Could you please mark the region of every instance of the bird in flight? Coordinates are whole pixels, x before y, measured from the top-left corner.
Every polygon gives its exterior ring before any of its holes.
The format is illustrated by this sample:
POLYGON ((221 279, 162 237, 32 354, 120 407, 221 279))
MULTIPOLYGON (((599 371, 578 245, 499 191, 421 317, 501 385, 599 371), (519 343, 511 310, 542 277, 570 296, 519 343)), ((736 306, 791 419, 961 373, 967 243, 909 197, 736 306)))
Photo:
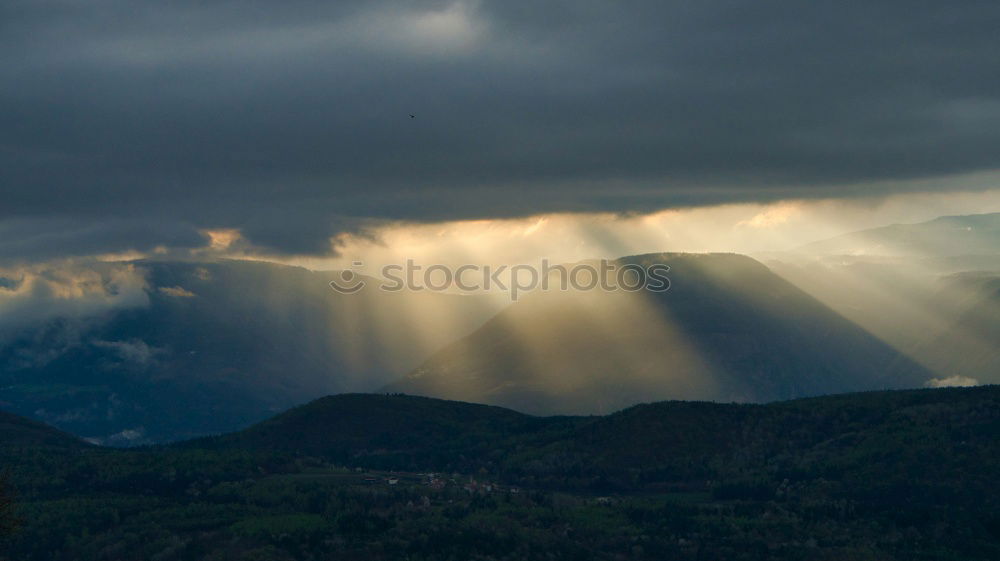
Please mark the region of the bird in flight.
POLYGON ((411 119, 415 118, 415 115, 413 114, 409 114, 409 116, 411 119))

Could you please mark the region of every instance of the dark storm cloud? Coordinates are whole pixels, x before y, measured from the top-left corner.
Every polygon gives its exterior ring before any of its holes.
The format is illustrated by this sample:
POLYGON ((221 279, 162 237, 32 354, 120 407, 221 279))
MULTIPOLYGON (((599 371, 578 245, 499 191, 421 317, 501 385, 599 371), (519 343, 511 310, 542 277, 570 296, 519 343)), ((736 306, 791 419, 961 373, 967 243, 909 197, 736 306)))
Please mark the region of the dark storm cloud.
POLYGON ((865 1, 861 2, 674 1, 627 2, 565 1, 227 2, 53 1, 4 1, 0 19, 0 221, 46 219, 93 222, 127 242, 134 221, 149 225, 148 236, 169 244, 204 227, 240 227, 253 242, 290 252, 326 252, 328 237, 366 217, 425 220, 510 215, 558 210, 647 210, 672 205, 836 195, 839 185, 854 184, 851 194, 864 193, 878 180, 918 178, 997 168, 1000 142, 1000 73, 994 72, 1000 45, 1000 7, 994 2, 865 1))
POLYGON ((0 220, 0 262, 34 261, 65 257, 84 256, 131 251, 151 251, 161 247, 188 249, 203 247, 208 240, 196 226, 175 219, 161 220, 114 218, 88 219, 84 217, 64 218, 32 217, 0 220))

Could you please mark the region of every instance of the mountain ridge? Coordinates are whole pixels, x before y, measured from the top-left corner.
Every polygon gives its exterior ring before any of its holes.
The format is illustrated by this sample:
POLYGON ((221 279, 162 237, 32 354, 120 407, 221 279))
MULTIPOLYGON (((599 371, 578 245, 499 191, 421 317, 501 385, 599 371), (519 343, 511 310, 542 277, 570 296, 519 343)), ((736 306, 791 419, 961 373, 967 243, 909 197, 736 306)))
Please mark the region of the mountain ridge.
POLYGON ((684 399, 730 401, 766 401, 855 390, 919 386, 930 377, 928 372, 775 274, 763 264, 742 254, 676 254, 644 254, 615 260, 619 264, 668 264, 671 289, 661 293, 586 292, 535 292, 513 304, 466 337, 445 347, 403 378, 386 386, 383 390, 502 405, 530 413, 606 413, 645 399, 684 399))
POLYGON ((850 232, 827 239, 806 243, 791 252, 808 255, 873 255, 919 257, 952 257, 964 255, 977 255, 994 256, 1000 253, 1000 213, 985 213, 981 214, 940 216, 923 222, 894 224, 850 232))

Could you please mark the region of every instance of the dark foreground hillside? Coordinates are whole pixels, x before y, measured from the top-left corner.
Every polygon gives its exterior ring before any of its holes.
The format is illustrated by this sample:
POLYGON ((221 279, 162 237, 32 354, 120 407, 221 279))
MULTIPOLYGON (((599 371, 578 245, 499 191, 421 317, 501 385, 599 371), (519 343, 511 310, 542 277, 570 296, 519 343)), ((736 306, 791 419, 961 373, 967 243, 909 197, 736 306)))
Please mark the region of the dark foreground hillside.
POLYGON ((9 559, 243 559, 247 560, 392 559, 597 559, 822 560, 999 559, 1000 551, 1000 387, 983 387, 852 394, 762 405, 667 402, 639 406, 605 417, 533 417, 494 407, 398 395, 344 395, 321 399, 238 433, 164 448, 117 450, 87 446, 39 427, 6 420, 0 438, 0 458, 10 473, 22 528, 5 544, 9 559))

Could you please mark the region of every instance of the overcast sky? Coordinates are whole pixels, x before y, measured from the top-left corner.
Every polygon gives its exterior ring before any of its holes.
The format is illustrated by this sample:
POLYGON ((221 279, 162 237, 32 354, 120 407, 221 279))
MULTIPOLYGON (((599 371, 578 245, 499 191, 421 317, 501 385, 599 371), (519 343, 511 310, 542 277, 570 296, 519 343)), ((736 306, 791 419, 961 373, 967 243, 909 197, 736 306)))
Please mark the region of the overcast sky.
POLYGON ((963 186, 954 176, 1000 169, 1000 4, 992 1, 770 1, 766 0, 608 1, 236 1, 0 0, 0 259, 37 259, 64 255, 205 244, 200 228, 238 228, 249 242, 279 253, 325 253, 331 236, 375 218, 427 221, 527 215, 559 211, 651 211, 672 206, 836 196, 877 195, 913 188, 945 191, 963 186))

